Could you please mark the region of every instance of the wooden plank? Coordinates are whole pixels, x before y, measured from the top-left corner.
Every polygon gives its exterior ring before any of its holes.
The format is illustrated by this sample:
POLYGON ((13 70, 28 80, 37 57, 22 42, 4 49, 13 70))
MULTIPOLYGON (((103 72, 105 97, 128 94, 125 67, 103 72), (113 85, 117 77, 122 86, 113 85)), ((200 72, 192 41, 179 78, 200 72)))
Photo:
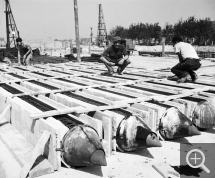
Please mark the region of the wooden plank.
POLYGON ((114 112, 107 110, 106 111, 105 109, 104 114, 107 114, 110 118, 111 116, 112 122, 112 154, 115 154, 117 146, 116 140, 116 136, 117 130, 121 121, 124 119, 124 116, 114 112))
POLYGON ((52 117, 48 117, 46 120, 42 120, 45 122, 45 121, 49 123, 50 126, 50 124, 54 126, 55 126, 55 129, 56 127, 59 131, 59 138, 61 141, 68 130, 69 130, 68 127, 67 127, 59 121, 52 117))
POLYGON ((1 87, 0 88, 0 112, 1 114, 10 102, 11 98, 13 95, 5 90, 1 87))
MULTIPOLYGON (((99 85, 85 86, 74 86, 76 87, 67 86, 70 88, 66 90, 55 90, 49 91, 51 90, 41 91, 34 91, 33 93, 29 93, 27 94, 31 96, 36 95, 42 95, 54 93, 57 93, 69 91, 73 91, 87 89, 101 87, 101 88, 112 87, 116 87, 126 85, 135 84, 143 81, 147 81, 149 79, 144 79, 146 80, 141 80, 131 81, 125 82, 127 83, 123 82, 114 84, 103 84, 99 85)), ((14 94, 13 96, 15 97, 20 96, 27 95, 25 94, 14 94)), ((57 78, 59 78, 58 76, 57 78)), ((36 80, 38 80, 37 78, 36 80)), ((34 89, 33 87, 32 89, 34 89)))
POLYGON ((45 103, 46 103, 51 106, 57 109, 57 110, 60 109, 68 108, 68 107, 64 105, 49 98, 42 95, 39 95, 38 98, 40 100, 45 103))
POLYGON ((153 131, 157 133, 158 133, 158 125, 159 127, 161 117, 162 117, 166 110, 166 107, 164 107, 160 105, 158 104, 160 103, 155 103, 141 102, 140 104, 150 108, 150 109, 154 110, 155 114, 154 117, 155 115, 155 117, 152 122, 154 126, 152 130, 153 131))
POLYGON ((114 102, 103 98, 104 97, 100 97, 83 92, 77 91, 75 93, 79 94, 80 95, 94 100, 105 103, 105 104, 112 105, 114 104, 114 102))
MULTIPOLYGON (((112 147, 112 119, 106 114, 100 111, 96 111, 94 115, 93 114, 93 118, 95 118, 102 121, 104 132, 104 140, 107 141, 107 144, 105 144, 106 156, 110 156, 111 155, 112 147)), ((103 146, 104 148, 104 145, 103 146)))
POLYGON ((82 106, 80 107, 91 108, 96 108, 96 106, 82 101, 68 96, 61 94, 50 94, 50 96, 49 97, 54 100, 59 102, 69 107, 82 106))
POLYGON ((19 176, 21 177, 19 178, 26 178, 31 168, 35 162, 38 157, 39 156, 44 153, 45 145, 49 139, 51 135, 51 133, 47 131, 44 131, 41 137, 36 145, 33 150, 31 154, 30 159, 26 162, 28 163, 25 163, 24 167, 23 167, 19 176))
POLYGON ((114 94, 103 91, 98 90, 94 89, 84 89, 83 92, 89 93, 89 94, 102 97, 108 100, 114 101, 118 101, 128 99, 127 97, 123 97, 119 95, 114 94))
POLYGON ((30 142, 34 145, 37 141, 37 138, 34 136, 37 131, 38 123, 34 120, 30 119, 29 115, 33 113, 41 113, 43 112, 28 103, 19 98, 16 97, 15 99, 14 97, 11 103, 12 107, 11 112, 11 124, 30 142))
POLYGON ((33 166, 32 165, 32 169, 29 172, 29 176, 27 177, 32 178, 33 178, 47 174, 49 174, 53 172, 54 172, 53 166, 50 163, 44 156, 40 155, 36 160, 33 166))
POLYGON ((125 105, 122 101, 121 104, 117 104, 105 106, 101 106, 94 108, 79 108, 76 110, 74 111, 77 113, 87 113, 91 111, 94 111, 101 110, 99 111, 104 110, 114 109, 128 107, 131 105, 125 103, 125 105))
MULTIPOLYGON (((34 84, 26 81, 25 82, 21 82, 20 85, 32 91, 37 92, 48 92, 51 91, 45 88, 34 84)), ((32 94, 33 94, 33 92, 29 93, 32 94)))
POLYGON ((144 106, 144 102, 142 103, 135 103, 131 105, 131 106, 140 110, 143 110, 149 112, 149 121, 147 122, 146 123, 150 129, 154 132, 156 132, 156 126, 157 120, 156 115, 154 110, 149 107, 145 105, 144 106))
POLYGON ((125 109, 127 110, 135 114, 136 114, 140 115, 145 123, 149 123, 149 112, 147 111, 141 110, 133 107, 129 107, 125 109))
POLYGON ((0 127, 0 137, 10 152, 13 156, 16 161, 18 162, 21 167, 23 167, 26 161, 28 160, 29 156, 34 148, 32 144, 26 140, 24 136, 19 132, 10 124, 9 123, 0 127))
POLYGON ((48 120, 40 119, 38 121, 38 130, 37 135, 34 135, 39 139, 44 131, 48 131, 51 135, 51 137, 49 141, 46 145, 43 156, 48 159, 52 166, 53 166, 54 170, 60 170, 61 168, 61 161, 60 152, 57 152, 56 149, 61 147, 60 142, 61 141, 60 136, 60 129, 57 125, 50 121, 50 118, 46 119, 48 120))
POLYGON ((79 118, 85 121, 86 122, 98 132, 99 138, 103 139, 101 138, 103 138, 102 125, 102 121, 96 119, 89 116, 85 114, 80 114, 78 118, 79 118))
POLYGON ((177 108, 184 114, 185 114, 185 106, 186 105, 182 104, 172 101, 166 101, 163 103, 177 108))
POLYGON ((185 114, 186 113, 185 115, 191 120, 192 120, 193 112, 195 108, 198 103, 198 102, 186 100, 187 99, 174 99, 176 100, 172 100, 180 103, 181 103, 185 105, 185 110, 186 110, 185 114))
POLYGON ((31 93, 34 91, 27 89, 27 88, 22 86, 15 83, 11 83, 11 86, 19 90, 24 92, 25 93, 31 93))
MULTIPOLYGON (((11 105, 9 104, 4 110, 1 114, 0 117, 0 123, 2 123, 3 117, 4 119, 6 115, 10 115, 10 113, 11 105)), ((7 121, 10 122, 10 120, 7 121)))
MULTIPOLYGON (((6 124, 0 127, 0 137, 3 142, 7 148, 10 152, 13 157, 18 163, 22 168, 24 165, 29 159, 34 148, 34 147, 31 143, 27 141, 25 137, 19 132, 10 124, 6 124)), ((45 159, 41 154, 37 160, 36 165, 35 163, 29 174, 35 175, 41 175, 45 173, 48 173, 53 172, 53 168, 51 164, 49 163, 47 159, 45 159)))
POLYGON ((84 107, 79 106, 78 107, 68 108, 56 110, 48 111, 40 113, 38 113, 30 114, 30 118, 33 120, 40 118, 49 117, 57 115, 69 114, 70 113, 75 112, 79 109, 81 109, 84 107))
POLYGON ((33 120, 29 116, 34 113, 38 114, 42 114, 42 112, 41 111, 22 100, 18 98, 14 98, 12 104, 12 111, 11 115, 12 117, 12 125, 21 133, 22 133, 25 138, 35 146, 37 142, 41 135, 44 130, 49 130, 52 134, 52 136, 48 145, 47 146, 47 154, 48 152, 47 157, 50 162, 53 166, 55 170, 58 169, 57 162, 58 160, 56 154, 56 145, 58 140, 55 140, 59 137, 58 134, 59 134, 56 128, 50 124, 46 122, 45 121, 41 123, 42 122, 37 119, 33 120))

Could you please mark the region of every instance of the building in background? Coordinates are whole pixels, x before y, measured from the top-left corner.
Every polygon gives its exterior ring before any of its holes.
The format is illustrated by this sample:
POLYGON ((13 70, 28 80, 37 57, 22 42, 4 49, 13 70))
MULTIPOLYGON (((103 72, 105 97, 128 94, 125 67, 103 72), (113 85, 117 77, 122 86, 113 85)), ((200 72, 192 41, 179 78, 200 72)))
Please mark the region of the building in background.
POLYGON ((6 42, 5 42, 4 38, 0 38, 0 47, 5 47, 6 46, 6 42))

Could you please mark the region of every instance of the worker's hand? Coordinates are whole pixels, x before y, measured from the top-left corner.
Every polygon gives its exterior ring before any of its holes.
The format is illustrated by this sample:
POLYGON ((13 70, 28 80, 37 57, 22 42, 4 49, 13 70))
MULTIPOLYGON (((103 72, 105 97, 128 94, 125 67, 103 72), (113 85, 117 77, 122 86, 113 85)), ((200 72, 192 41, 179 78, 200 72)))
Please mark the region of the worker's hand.
POLYGON ((27 58, 26 57, 26 55, 23 55, 23 59, 27 58))
POLYGON ((111 62, 108 62, 109 65, 114 66, 115 66, 115 63, 111 62))
POLYGON ((122 65, 124 63, 125 59, 123 58, 117 63, 120 65, 122 65))

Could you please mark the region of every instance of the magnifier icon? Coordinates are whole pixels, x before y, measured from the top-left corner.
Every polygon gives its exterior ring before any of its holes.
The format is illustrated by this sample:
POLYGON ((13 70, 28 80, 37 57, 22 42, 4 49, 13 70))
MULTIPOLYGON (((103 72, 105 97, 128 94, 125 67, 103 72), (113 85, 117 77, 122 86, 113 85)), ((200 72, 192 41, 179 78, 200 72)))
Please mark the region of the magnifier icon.
POLYGON ((205 156, 203 152, 201 150, 197 149, 193 149, 189 151, 186 156, 186 161, 189 166, 193 168, 200 168, 200 167, 208 173, 210 173, 210 170, 204 165, 205 161, 205 156), (200 163, 196 165, 191 164, 190 162, 191 158, 193 161, 194 159, 196 164, 196 160, 201 159, 200 163), (196 157, 196 152, 200 153, 201 156, 200 157, 196 157), (194 152, 194 157, 192 157, 190 156, 192 152, 193 154, 194 152))

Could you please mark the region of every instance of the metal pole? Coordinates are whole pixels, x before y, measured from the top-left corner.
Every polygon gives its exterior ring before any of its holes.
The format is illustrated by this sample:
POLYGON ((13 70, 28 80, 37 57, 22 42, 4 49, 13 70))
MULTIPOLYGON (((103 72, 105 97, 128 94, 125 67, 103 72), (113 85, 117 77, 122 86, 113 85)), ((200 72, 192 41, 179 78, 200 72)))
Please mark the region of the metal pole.
POLYGON ((75 26, 76 40, 77 55, 77 61, 80 62, 81 62, 80 53, 80 47, 79 32, 78 17, 78 11, 77 0, 74 0, 74 8, 75 22, 75 26))
POLYGON ((164 37, 162 37, 162 57, 166 56, 165 55, 165 42, 166 38, 164 37))
POLYGON ((70 46, 70 53, 73 54, 73 41, 71 39, 70 46))
POLYGON ((9 15, 8 8, 9 4, 8 0, 5 0, 5 7, 6 21, 6 33, 7 37, 6 48, 10 48, 10 38, 9 33, 10 35, 9 26, 9 15))
POLYGON ((89 54, 91 54, 91 50, 92 40, 93 33, 92 35, 92 26, 91 28, 91 32, 90 37, 91 35, 89 42, 89 54))
POLYGON ((91 28, 91 35, 90 33, 91 37, 91 40, 90 38, 92 44, 92 39, 93 35, 92 30, 92 26, 91 28))

